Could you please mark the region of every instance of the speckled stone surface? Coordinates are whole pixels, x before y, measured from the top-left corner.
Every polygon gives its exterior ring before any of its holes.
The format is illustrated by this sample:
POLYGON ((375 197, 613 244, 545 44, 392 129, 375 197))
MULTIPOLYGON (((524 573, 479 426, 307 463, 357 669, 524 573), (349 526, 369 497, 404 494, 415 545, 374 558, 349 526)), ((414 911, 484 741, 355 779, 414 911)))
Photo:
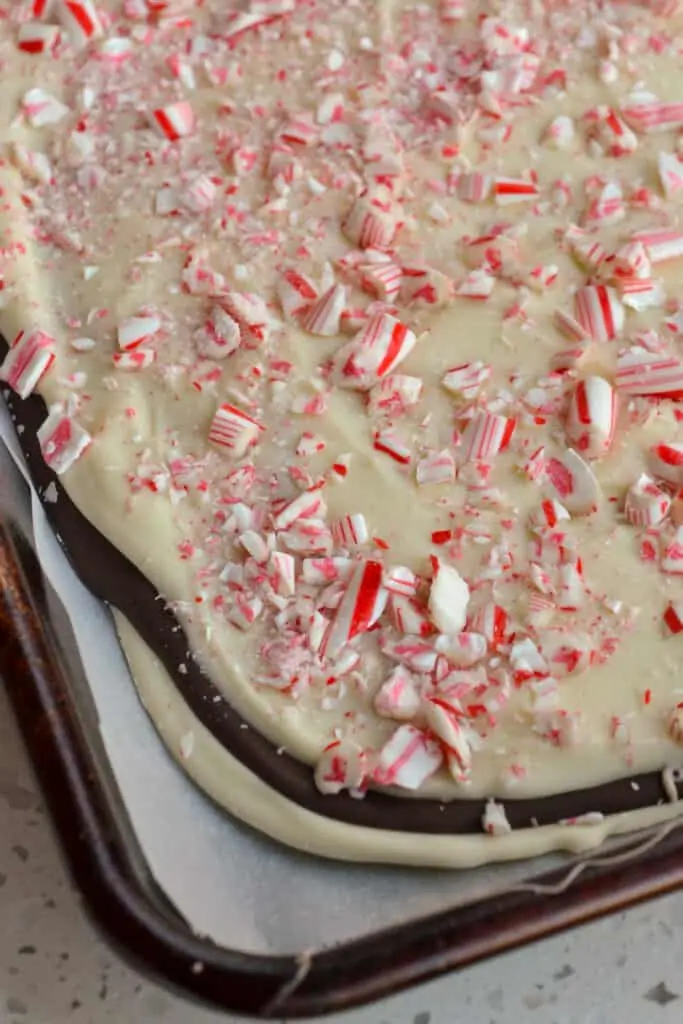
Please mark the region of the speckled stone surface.
MULTIPOLYGON (((196 1007, 143 980, 120 961, 97 935, 85 915, 60 861, 57 846, 4 694, 0 689, 0 1024, 158 1024, 223 1024, 231 1018, 196 1007)), ((326 1019, 331 1024, 567 1024, 678 1024, 683 1018, 683 973, 679 965, 683 928, 683 892, 475 967, 366 1009, 326 1019)))

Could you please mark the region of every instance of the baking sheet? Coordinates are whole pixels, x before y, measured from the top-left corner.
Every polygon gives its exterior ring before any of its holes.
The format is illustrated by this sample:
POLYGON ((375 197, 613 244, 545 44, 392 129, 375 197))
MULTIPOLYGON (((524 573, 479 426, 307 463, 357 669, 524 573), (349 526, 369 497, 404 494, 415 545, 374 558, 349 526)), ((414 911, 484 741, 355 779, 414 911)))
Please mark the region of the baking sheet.
MULTIPOLYGON (((570 869, 577 859, 557 854, 525 862, 458 872, 413 870, 352 865, 311 858, 275 844, 238 823, 208 801, 168 755, 141 706, 118 644, 109 612, 78 582, 48 524, 42 507, 32 488, 30 502, 25 498, 21 514, 45 572, 68 614, 98 713, 104 744, 138 839, 158 884, 196 932, 222 945, 256 953, 295 953, 330 945, 505 890, 563 863, 570 869)), ((26 473, 8 412, 0 405, 0 436, 26 478, 26 473)))

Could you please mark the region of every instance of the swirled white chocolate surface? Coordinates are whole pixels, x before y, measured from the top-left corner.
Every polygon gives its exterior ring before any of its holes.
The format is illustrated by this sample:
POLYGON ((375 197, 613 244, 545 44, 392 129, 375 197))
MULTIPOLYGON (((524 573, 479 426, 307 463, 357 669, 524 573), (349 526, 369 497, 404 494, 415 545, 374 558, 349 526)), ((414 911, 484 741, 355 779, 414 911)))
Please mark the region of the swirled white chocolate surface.
POLYGON ((336 0, 33 2, 9 5, 0 24, 3 69, 0 329, 11 344, 1 376, 23 400, 36 389, 50 408, 39 436, 43 454, 82 513, 143 572, 182 622, 193 652, 228 700, 275 745, 309 764, 322 793, 384 791, 401 796, 490 799, 481 826, 496 836, 509 830, 502 801, 573 791, 678 762, 683 731, 683 404, 683 157, 683 18, 672 3, 563 5, 535 2, 336 0))

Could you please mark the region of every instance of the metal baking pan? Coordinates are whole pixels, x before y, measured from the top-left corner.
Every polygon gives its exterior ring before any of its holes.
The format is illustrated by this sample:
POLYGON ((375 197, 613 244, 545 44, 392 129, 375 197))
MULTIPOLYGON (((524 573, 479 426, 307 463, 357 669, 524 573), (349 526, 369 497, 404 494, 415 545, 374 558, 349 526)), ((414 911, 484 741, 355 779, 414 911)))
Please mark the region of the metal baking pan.
POLYGON ((299 955, 265 956, 222 947, 196 935, 155 883, 137 840, 106 755, 85 673, 73 668, 72 639, 66 615, 59 610, 21 523, 25 521, 10 493, 26 487, 0 443, 0 671, 55 824, 71 873, 93 918, 122 955, 166 985, 221 1009, 262 1018, 301 1018, 341 1011, 397 992, 412 985, 634 903, 672 890, 683 884, 683 828, 676 827, 649 848, 641 840, 628 840, 637 853, 593 857, 569 874, 566 868, 542 876, 510 893, 489 897, 313 953, 302 950, 299 955))

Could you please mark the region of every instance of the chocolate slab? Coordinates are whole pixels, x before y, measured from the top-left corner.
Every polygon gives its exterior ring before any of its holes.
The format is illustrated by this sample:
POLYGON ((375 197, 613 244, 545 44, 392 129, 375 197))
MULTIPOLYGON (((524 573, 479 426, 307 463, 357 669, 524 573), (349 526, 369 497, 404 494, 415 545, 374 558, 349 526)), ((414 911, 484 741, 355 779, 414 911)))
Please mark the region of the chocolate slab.
MULTIPOLYGON (((370 791, 362 801, 343 794, 335 796, 322 795, 315 786, 311 767, 284 753, 278 753, 271 742, 244 721, 193 659, 183 630, 173 612, 167 608, 151 582, 80 513, 43 460, 35 434, 46 415, 45 403, 37 395, 23 401, 4 389, 3 395, 18 432, 18 438, 40 496, 52 482, 58 487, 58 501, 45 503, 46 514, 67 556, 82 581, 94 595, 123 613, 162 662, 191 711, 228 751, 268 785, 292 801, 321 816, 371 828, 438 834, 481 833, 482 800, 457 800, 447 803, 424 799, 399 798, 370 791), (187 665, 187 673, 176 671, 179 664, 187 665)), ((658 804, 664 797, 660 772, 650 772, 590 788, 542 798, 517 800, 505 797, 505 811, 512 827, 520 828, 535 823, 543 825, 597 810, 608 815, 658 804)), ((0 341, 0 352, 6 351, 5 341, 0 341)))

